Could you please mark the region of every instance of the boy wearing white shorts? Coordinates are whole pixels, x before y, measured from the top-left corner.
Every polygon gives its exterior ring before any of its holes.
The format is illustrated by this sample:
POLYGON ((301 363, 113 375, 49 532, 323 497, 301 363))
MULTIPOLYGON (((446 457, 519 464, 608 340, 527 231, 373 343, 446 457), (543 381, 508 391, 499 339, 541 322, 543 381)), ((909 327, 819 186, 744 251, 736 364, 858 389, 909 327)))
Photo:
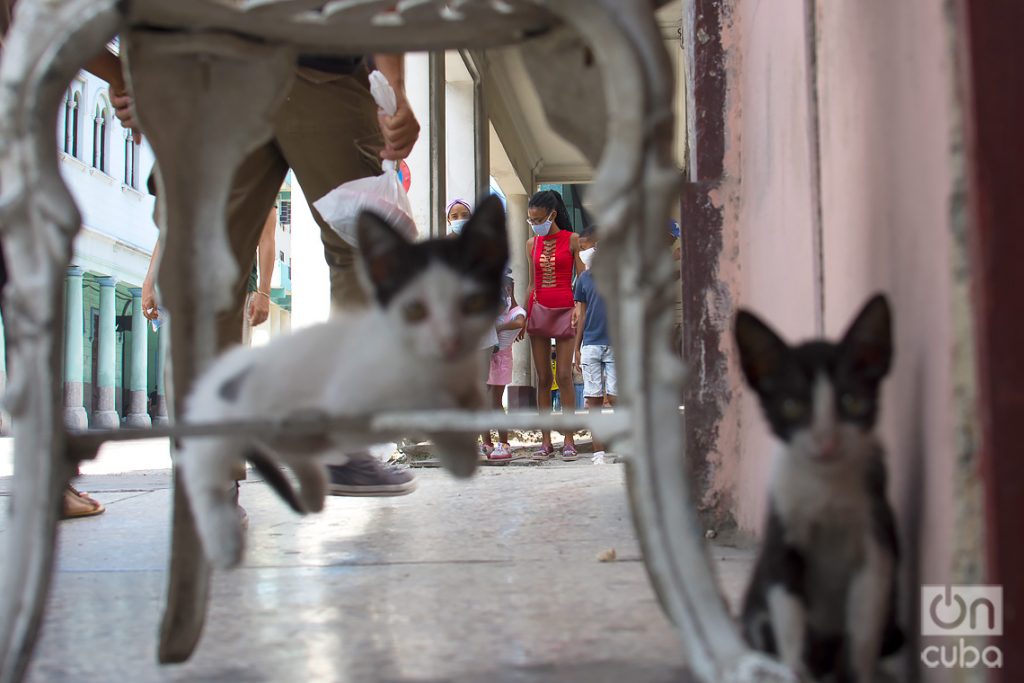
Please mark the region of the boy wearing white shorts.
MULTIPOLYGON (((583 369, 585 405, 588 411, 594 408, 601 410, 605 405, 614 406, 617 394, 617 385, 614 356, 607 328, 607 320, 604 302, 597 290, 590 271, 590 262, 595 252, 597 240, 593 226, 589 226, 580 233, 581 258, 588 269, 577 277, 574 291, 576 328, 576 345, 575 364, 583 369)), ((595 437, 593 441, 594 453, 591 461, 595 464, 605 464, 605 446, 595 437)))

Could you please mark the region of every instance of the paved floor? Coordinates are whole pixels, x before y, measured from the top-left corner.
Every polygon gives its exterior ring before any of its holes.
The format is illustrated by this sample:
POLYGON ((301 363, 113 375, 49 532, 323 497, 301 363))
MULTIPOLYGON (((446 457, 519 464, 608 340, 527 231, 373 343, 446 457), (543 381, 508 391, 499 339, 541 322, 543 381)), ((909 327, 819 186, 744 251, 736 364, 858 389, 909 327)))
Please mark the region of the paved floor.
MULTIPOLYGON (((330 682, 413 681, 551 683, 556 681, 653 683, 686 680, 677 642, 648 585, 628 513, 621 465, 595 467, 584 461, 527 468, 486 468, 471 482, 456 482, 438 470, 417 470, 419 489, 407 497, 384 499, 332 498, 323 514, 302 519, 292 513, 260 482, 243 483, 242 500, 252 519, 245 567, 216 575, 205 635, 190 663, 160 668, 154 654, 164 591, 170 494, 167 470, 87 475, 77 483, 108 505, 104 516, 62 522, 58 566, 42 638, 27 681, 34 683, 131 681, 330 682), (614 547, 618 561, 599 563, 597 555, 614 547)), ((728 596, 735 600, 749 570, 750 552, 716 546, 712 551, 728 596)), ((0 514, 0 533, 5 532, 6 504, 0 514)), ((0 492, 7 493, 11 481, 0 478, 0 492)), ((161 457, 159 449, 138 459, 161 457)))

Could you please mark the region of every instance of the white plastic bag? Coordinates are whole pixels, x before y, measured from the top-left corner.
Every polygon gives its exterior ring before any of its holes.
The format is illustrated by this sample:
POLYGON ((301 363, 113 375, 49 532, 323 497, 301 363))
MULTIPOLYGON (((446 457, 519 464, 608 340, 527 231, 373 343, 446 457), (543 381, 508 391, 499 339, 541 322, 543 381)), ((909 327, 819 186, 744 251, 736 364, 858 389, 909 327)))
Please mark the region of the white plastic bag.
MULTIPOLYGON (((385 159, 382 163, 383 174, 377 176, 362 178, 341 185, 314 202, 314 206, 328 224, 349 244, 356 245, 356 226, 359 215, 365 210, 371 210, 411 239, 416 239, 418 230, 411 216, 412 210, 408 197, 397 172, 397 162, 385 159)), ((398 108, 394 91, 382 73, 374 70, 369 77, 370 91, 377 105, 387 114, 393 116, 398 108)))

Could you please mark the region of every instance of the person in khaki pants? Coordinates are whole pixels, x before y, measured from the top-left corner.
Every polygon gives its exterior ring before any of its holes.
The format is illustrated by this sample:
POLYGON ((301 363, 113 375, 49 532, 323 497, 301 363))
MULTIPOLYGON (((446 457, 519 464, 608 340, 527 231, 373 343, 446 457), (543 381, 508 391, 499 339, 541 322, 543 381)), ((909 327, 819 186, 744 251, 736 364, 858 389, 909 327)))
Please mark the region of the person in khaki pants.
MULTIPOLYGON (((291 90, 275 116, 273 138, 247 156, 236 173, 228 207, 228 238, 238 265, 239 277, 235 285, 235 305, 217 320, 219 348, 223 350, 241 342, 247 283, 264 222, 289 169, 293 171, 306 196, 313 201, 345 182, 381 173, 381 159, 405 159, 418 138, 419 125, 405 95, 403 55, 376 55, 371 61, 362 57, 301 57, 291 90), (380 69, 396 92, 398 107, 394 117, 379 113, 368 87, 368 74, 372 68, 380 69)), ((334 495, 377 496, 407 495, 416 487, 410 473, 385 467, 369 452, 344 455, 336 465, 329 465, 330 481, 329 492, 334 495)), ((320 229, 325 258, 329 266, 332 303, 336 313, 368 304, 355 273, 355 251, 310 208, 320 229)), ((131 120, 131 98, 114 98, 115 110, 122 121, 131 120)), ((143 309, 156 312, 156 299, 143 297, 143 309)))

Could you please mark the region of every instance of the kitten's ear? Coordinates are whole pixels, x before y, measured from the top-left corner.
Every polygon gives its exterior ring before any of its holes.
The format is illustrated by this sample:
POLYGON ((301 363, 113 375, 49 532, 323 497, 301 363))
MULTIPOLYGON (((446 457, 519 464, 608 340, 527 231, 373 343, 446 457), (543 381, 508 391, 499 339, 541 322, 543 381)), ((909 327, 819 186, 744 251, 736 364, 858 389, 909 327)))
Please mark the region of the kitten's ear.
POLYGON ((465 245, 465 251, 472 264, 503 272, 509 257, 505 210, 500 198, 494 195, 490 195, 481 201, 469 221, 464 227, 459 239, 465 245))
POLYGON ((887 374, 890 368, 893 350, 891 327, 891 311, 886 297, 882 294, 876 294, 866 304, 856 317, 845 334, 840 344, 842 359, 853 372, 871 379, 880 380, 887 374))
POLYGON ((756 316, 745 310, 739 310, 735 323, 735 337, 739 349, 741 366, 748 383, 759 393, 770 391, 775 378, 782 369, 789 351, 788 345, 769 327, 756 316))
POLYGON ((390 290, 401 270, 402 254, 409 243, 404 236, 378 215, 369 211, 363 211, 358 218, 356 229, 358 248, 365 272, 372 286, 379 293, 390 290))

